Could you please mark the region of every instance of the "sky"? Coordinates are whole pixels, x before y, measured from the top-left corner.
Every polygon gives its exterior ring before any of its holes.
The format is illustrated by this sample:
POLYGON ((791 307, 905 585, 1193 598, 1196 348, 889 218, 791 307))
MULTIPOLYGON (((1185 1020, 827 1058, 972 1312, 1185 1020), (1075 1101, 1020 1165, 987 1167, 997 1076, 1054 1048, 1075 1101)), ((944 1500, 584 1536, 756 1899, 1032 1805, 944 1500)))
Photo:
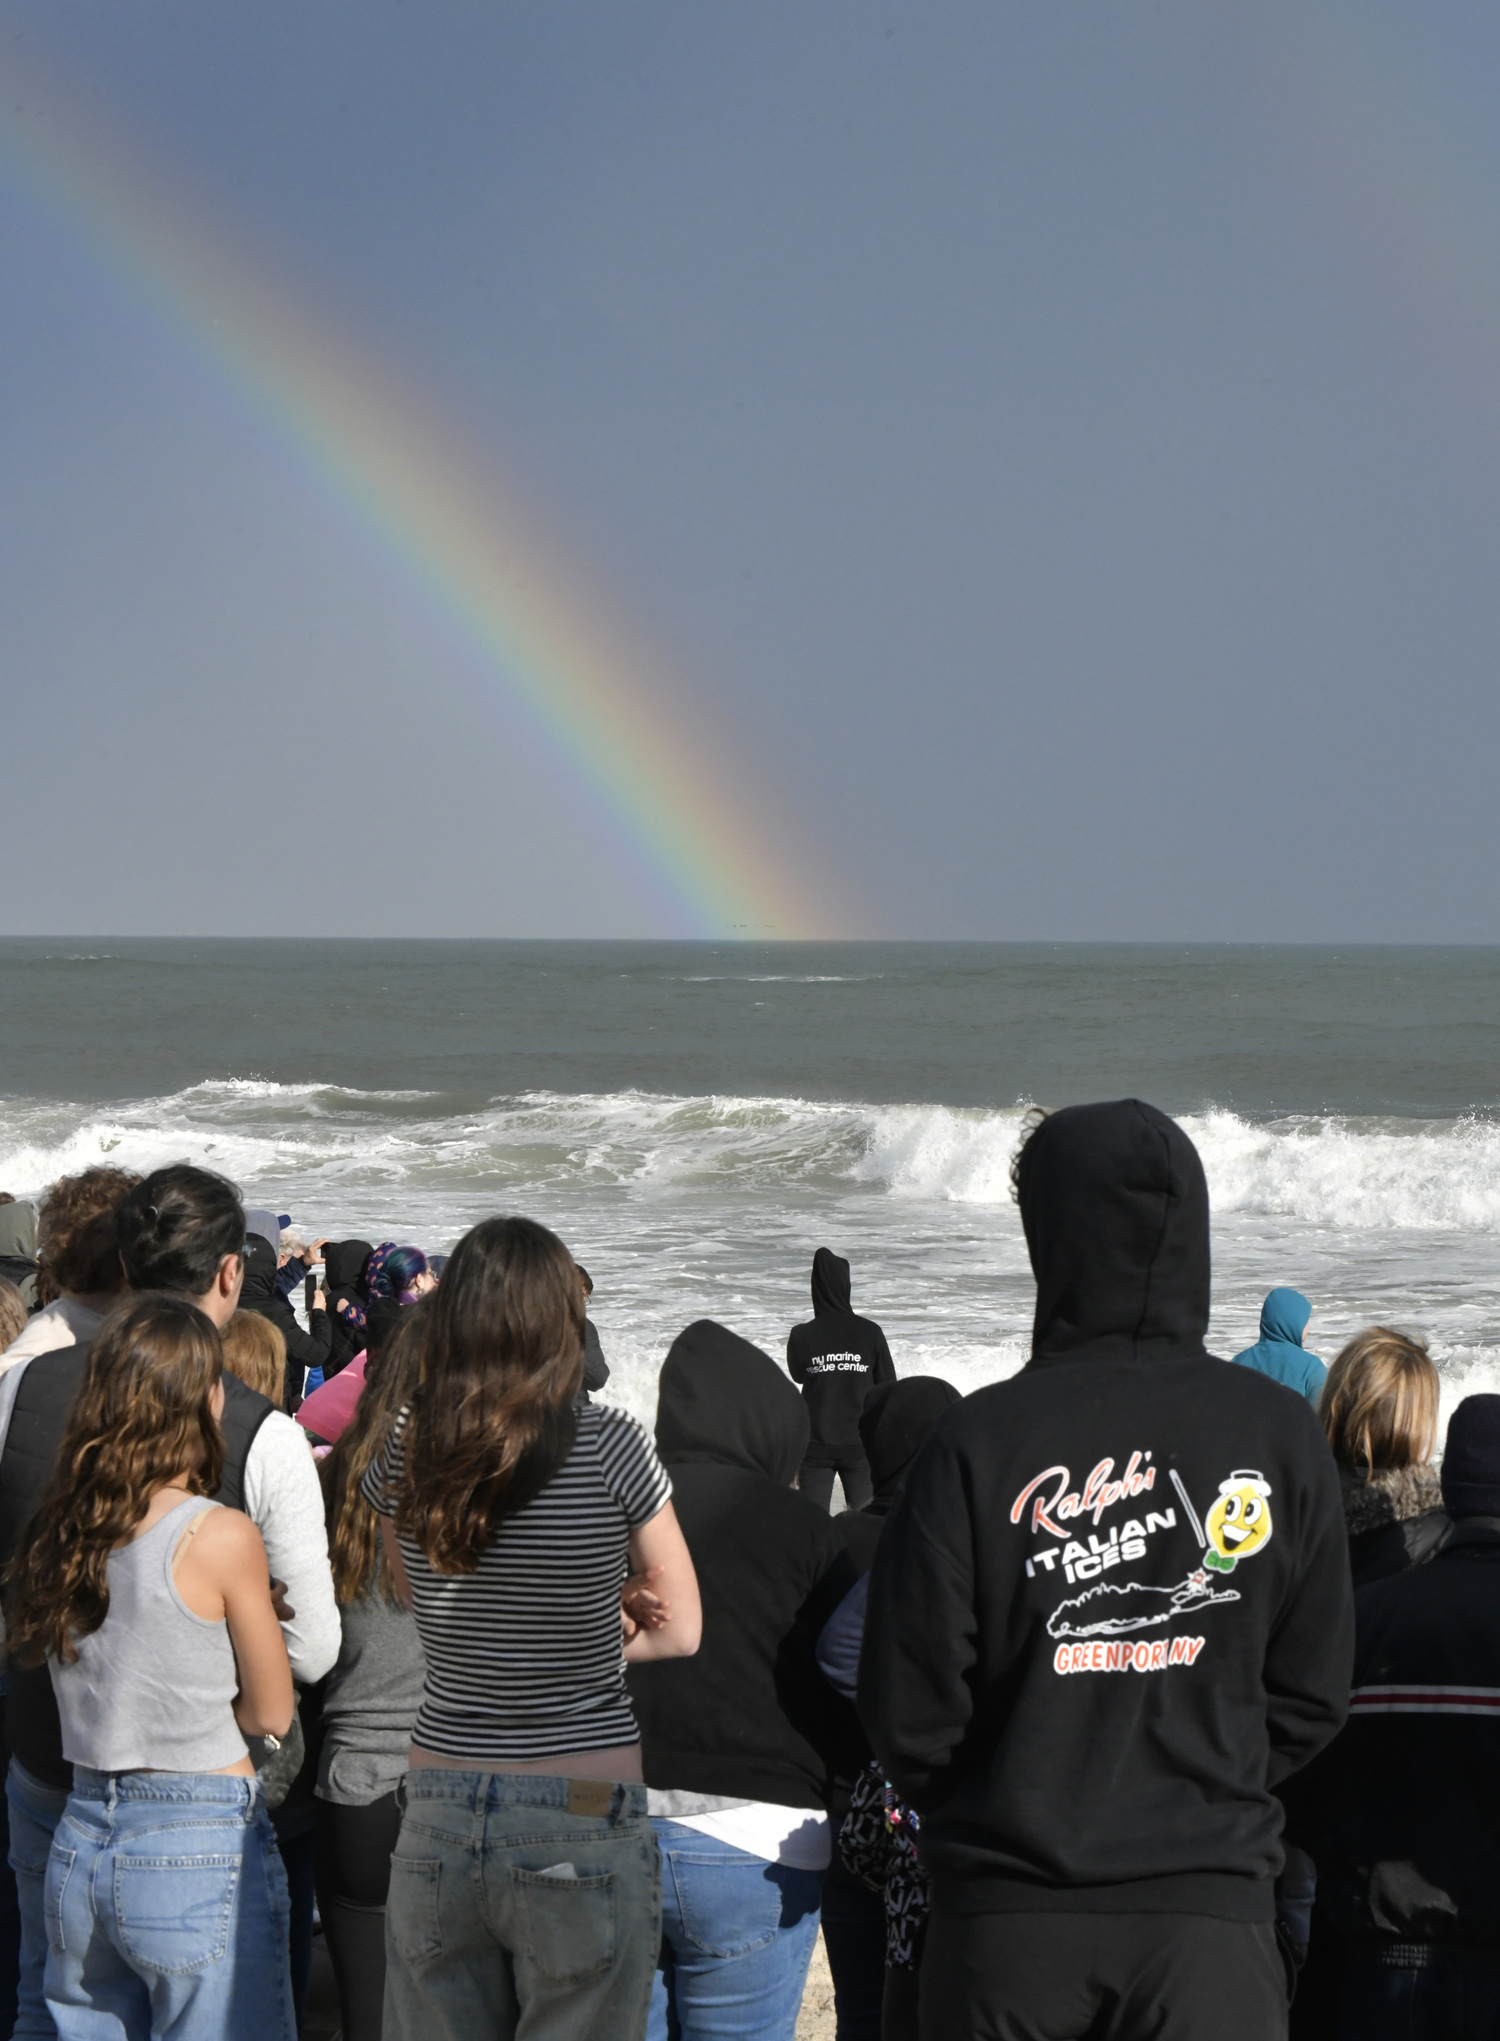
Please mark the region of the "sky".
POLYGON ((0 689, 6 729, 3 932, 515 936, 772 935, 1069 940, 1500 941, 1500 572, 1500 12, 1475 0, 1133 4, 683 0, 133 0, 7 0, 0 18, 0 689))

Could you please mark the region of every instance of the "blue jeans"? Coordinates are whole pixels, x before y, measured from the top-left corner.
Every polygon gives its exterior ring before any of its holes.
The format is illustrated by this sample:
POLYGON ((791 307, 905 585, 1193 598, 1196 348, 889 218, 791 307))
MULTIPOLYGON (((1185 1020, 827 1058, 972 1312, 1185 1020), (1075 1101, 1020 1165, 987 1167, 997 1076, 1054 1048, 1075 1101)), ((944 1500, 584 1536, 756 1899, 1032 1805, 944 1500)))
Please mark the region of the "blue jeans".
POLYGON ((646 1812, 645 1787, 553 1776, 423 1767, 409 1771, 397 1797, 404 1805, 386 1905, 385 2041, 542 2041, 642 2041, 661 1924, 656 1842, 646 1812))
POLYGON ((296 2041, 288 1953, 289 1904, 285 1876, 255 1779, 229 1775, 140 1772, 105 1775, 76 1766, 74 1788, 52 1842, 43 1896, 47 1929, 46 1998, 61 2041, 144 2041, 169 2032, 174 2041, 296 2041))
POLYGON ((793 2041, 810 1959, 818 1932, 822 1874, 773 1863, 664 1818, 653 1823, 662 1854, 662 1943, 646 2041, 749 2041, 793 2041))
POLYGON ((65 1809, 68 1795, 39 1781, 13 1757, 7 1770, 6 1789, 10 1828, 9 1861, 15 1874, 20 1924, 20 1958, 16 2020, 13 2032, 16 2041, 55 2041, 56 2029, 45 2000, 44 1976, 47 1948, 43 1888, 53 1835, 65 1809))

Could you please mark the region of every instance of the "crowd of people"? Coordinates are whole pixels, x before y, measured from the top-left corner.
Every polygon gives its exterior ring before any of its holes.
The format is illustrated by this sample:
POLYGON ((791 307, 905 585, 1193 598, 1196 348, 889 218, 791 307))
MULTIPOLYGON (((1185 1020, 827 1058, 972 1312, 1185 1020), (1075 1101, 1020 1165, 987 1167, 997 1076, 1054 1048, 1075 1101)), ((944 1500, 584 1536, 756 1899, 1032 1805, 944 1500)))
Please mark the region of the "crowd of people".
POLYGON ((1013 1174, 1038 1294, 1029 1365, 966 1398, 938 1377, 898 1376, 881 1327, 854 1312, 849 1263, 821 1248, 784 1363, 714 1320, 688 1325, 664 1358, 653 1433, 611 1403, 586 1271, 552 1231, 520 1216, 482 1221, 443 1258, 401 1242, 307 1238, 206 1170, 91 1168, 0 1209, 0 1537, 5 1633, 6 1847, 0 1875, 0 2034, 80 2041, 291 2041, 301 2027, 315 1933, 326 1937, 347 2041, 791 2040, 820 1926, 834 1983, 839 2041, 1187 2041, 1500 2035, 1500 1812, 1491 1764, 1500 1699, 1500 1396, 1464 1399, 1436 1467, 1439 1375, 1419 1339, 1377 1326, 1349 1341, 1328 1369, 1303 1347, 1309 1300, 1273 1289, 1255 1343, 1228 1365, 1209 1356, 1209 1206, 1201 1160, 1179 1126, 1127 1100, 1035 1116, 1013 1174))

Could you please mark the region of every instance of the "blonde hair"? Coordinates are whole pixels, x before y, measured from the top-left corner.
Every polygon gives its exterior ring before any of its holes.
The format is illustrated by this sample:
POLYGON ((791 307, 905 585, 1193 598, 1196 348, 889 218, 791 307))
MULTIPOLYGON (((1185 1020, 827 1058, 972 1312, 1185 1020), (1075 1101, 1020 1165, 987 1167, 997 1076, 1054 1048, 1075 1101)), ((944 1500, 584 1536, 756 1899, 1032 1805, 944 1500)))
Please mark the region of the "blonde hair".
POLYGON ((237 1309, 221 1332, 225 1367, 249 1387, 268 1398, 278 1409, 282 1407, 287 1353, 285 1337, 275 1324, 258 1312, 237 1309))
POLYGON ((1422 1341, 1383 1327, 1370 1327, 1350 1339, 1333 1363, 1320 1399, 1319 1415, 1338 1464, 1369 1476, 1377 1469, 1400 1469, 1430 1461, 1436 1444, 1440 1386, 1437 1371, 1422 1341))
POLYGON ((0 1278, 0 1352, 8 1347, 25 1328, 28 1322, 28 1311, 22 1294, 18 1287, 7 1279, 0 1278))

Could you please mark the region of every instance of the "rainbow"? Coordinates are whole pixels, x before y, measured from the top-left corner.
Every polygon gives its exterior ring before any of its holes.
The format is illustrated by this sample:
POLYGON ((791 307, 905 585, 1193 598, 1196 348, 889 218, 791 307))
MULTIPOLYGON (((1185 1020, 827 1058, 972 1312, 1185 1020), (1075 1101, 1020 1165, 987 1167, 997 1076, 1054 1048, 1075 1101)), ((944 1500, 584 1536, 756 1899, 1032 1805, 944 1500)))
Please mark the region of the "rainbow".
POLYGON ((43 205, 59 211, 124 283, 147 300, 272 428, 286 455, 315 477, 329 498, 417 597, 441 632, 467 645, 494 705, 520 712, 574 780, 588 812, 601 805, 648 878, 674 935, 788 937, 830 933, 830 911, 809 896, 805 858, 785 862, 702 746, 688 739, 683 705, 619 650, 625 634, 609 620, 573 565, 536 539, 538 520, 524 516, 459 443, 455 431, 339 333, 298 304, 271 267, 229 249, 222 224, 196 213, 91 111, 86 122, 51 84, 7 51, 0 69, 0 158, 43 205))

